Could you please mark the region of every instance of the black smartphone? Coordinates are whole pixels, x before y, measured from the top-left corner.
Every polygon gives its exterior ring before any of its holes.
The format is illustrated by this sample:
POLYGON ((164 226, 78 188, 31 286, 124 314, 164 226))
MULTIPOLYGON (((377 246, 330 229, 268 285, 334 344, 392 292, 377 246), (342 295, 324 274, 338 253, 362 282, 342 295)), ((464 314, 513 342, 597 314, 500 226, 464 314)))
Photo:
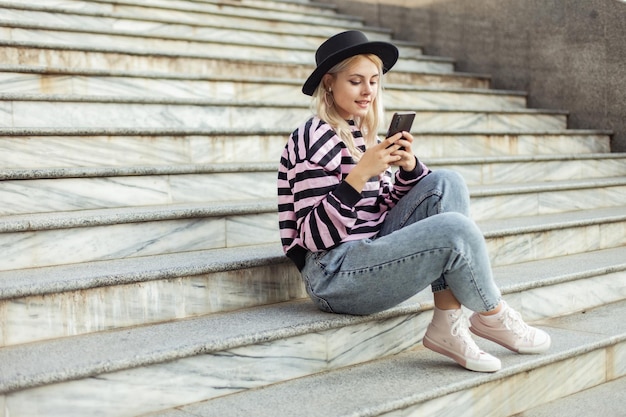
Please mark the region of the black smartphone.
MULTIPOLYGON (((386 138, 388 138, 394 135, 399 132, 403 131, 410 132, 416 113, 414 112, 407 112, 399 113, 395 112, 393 116, 387 133, 386 138)), ((404 149, 402 146, 400 149, 404 149)))

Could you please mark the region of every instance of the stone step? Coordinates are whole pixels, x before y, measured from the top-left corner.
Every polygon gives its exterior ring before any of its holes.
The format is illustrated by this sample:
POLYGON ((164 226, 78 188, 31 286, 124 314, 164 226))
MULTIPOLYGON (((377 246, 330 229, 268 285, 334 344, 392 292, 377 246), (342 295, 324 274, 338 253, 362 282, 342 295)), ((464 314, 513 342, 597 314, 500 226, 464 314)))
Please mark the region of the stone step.
POLYGON ((544 321, 538 325, 547 329, 553 335, 553 346, 548 353, 540 355, 515 355, 493 344, 478 340, 492 353, 502 358, 503 369, 497 373, 480 375, 461 370, 438 355, 423 348, 414 349, 401 354, 364 364, 270 386, 263 389, 251 390, 205 402, 149 415, 153 417, 226 417, 248 415, 277 417, 299 415, 332 417, 350 415, 359 416, 417 415, 426 417, 448 415, 466 415, 469 409, 477 415, 492 416, 547 416, 563 414, 579 416, 601 413, 605 410, 615 410, 619 413, 603 415, 620 415, 624 405, 614 400, 624 397, 621 392, 615 397, 593 398, 592 403, 599 405, 592 410, 587 402, 579 413, 566 407, 553 407, 551 413, 532 414, 533 408, 612 381, 621 381, 618 386, 624 386, 625 368, 619 364, 626 360, 626 327, 622 321, 611 319, 626 314, 626 303, 620 302, 569 316, 544 321), (286 398, 298 398, 298 401, 285 401, 286 398))
MULTIPOLYGON (((307 297, 299 273, 283 254, 278 244, 191 252, 12 271, 0 272, 0 307, 3 323, 0 346, 8 346, 193 317, 294 300, 307 297)), ((626 298, 626 246, 493 268, 495 278, 508 300, 526 308, 523 315, 535 321, 556 314, 565 314, 626 298), (544 299, 551 299, 554 303, 544 303, 544 299)), ((429 289, 414 298, 425 309, 433 306, 429 289)))
MULTIPOLYGON (((155 25, 163 30, 154 30, 155 22, 142 22, 138 25, 136 19, 129 21, 117 16, 106 24, 94 23, 94 16, 88 22, 81 21, 84 16, 67 14, 67 10, 51 15, 40 11, 34 16, 22 7, 5 9, 5 18, 0 20, 0 36, 9 42, 7 46, 13 43, 24 45, 48 47, 94 48, 100 50, 157 55, 166 55, 215 58, 248 59, 251 55, 260 60, 294 63, 311 64, 314 52, 321 41, 333 33, 352 27, 362 29, 363 25, 355 18, 331 13, 326 16, 316 13, 296 13, 274 9, 268 19, 268 10, 218 4, 212 4, 207 8, 184 7, 180 12, 190 14, 198 10, 206 10, 201 14, 213 27, 202 30, 187 29, 194 34, 173 34, 166 24, 155 25), (285 20, 291 24, 303 21, 313 25, 334 24, 321 35, 314 37, 282 35, 277 31, 286 29, 276 23, 285 20)), ((453 62, 450 58, 434 57, 423 57, 418 47, 406 47, 404 42, 399 45, 403 50, 403 59, 396 64, 396 71, 413 70, 416 63, 432 72, 450 73, 453 69, 453 62)), ((140 4, 139 9, 150 12, 156 5, 147 8, 140 4)), ((167 7, 174 7, 177 3, 168 3, 167 7)), ((97 22, 106 22, 98 16, 97 22)), ((92 2, 73 2, 83 4, 92 2)), ((174 28, 181 27, 180 22, 174 28)), ((144 17, 140 12, 138 17, 144 17)))
POLYGON ((549 258, 626 245, 626 206, 619 206, 590 210, 584 210, 506 219, 497 219, 479 222, 480 227, 486 239, 492 265, 498 266, 549 258))
POLYGON ((577 154, 584 155, 592 153, 603 153, 610 152, 610 131, 589 131, 568 129, 560 131, 548 131, 476 132, 415 132, 415 137, 417 141, 416 148, 420 154, 427 158, 476 157, 531 155, 577 154))
MULTIPOLYGON (((82 129, 62 128, 54 129, 36 128, 13 129, 0 127, 0 166, 10 169, 35 169, 81 167, 108 167, 203 164, 228 163, 267 163, 276 164, 291 132, 286 129, 253 130, 173 129, 82 129)), ((472 158, 547 155, 578 155, 582 157, 610 152, 610 132, 575 130, 494 133, 478 132, 431 132, 415 133, 416 142, 415 149, 419 156, 427 162, 439 158, 464 157, 472 158)))
MULTIPOLYGON (((69 127, 88 128, 98 127, 103 128, 208 128, 216 130, 233 129, 248 129, 253 126, 259 129, 271 129, 280 126, 295 128, 311 116, 309 103, 296 102, 292 104, 266 105, 262 102, 213 100, 209 99, 147 99, 139 98, 125 99, 121 98, 24 95, 0 94, 0 124, 8 127, 25 128, 65 128, 69 127)), ((567 112, 533 109, 508 109, 499 111, 483 110, 441 110, 406 108, 388 108, 387 120, 394 111, 412 110, 417 112, 412 132, 440 131, 455 131, 474 132, 514 130, 519 131, 552 130, 564 130, 567 126, 567 112)))
MULTIPOLYGON (((300 92, 304 80, 293 80, 270 78, 206 77, 200 78, 180 77, 146 76, 141 74, 118 72, 111 72, 108 76, 96 71, 83 71, 77 72, 57 70, 51 74, 48 68, 45 73, 40 68, 20 68, 19 73, 15 67, 0 67, 0 91, 5 94, 54 95, 72 95, 96 97, 152 98, 211 99, 242 101, 248 100, 277 105, 291 104, 296 101, 308 104, 311 100, 300 92)), ((520 92, 477 89, 395 85, 385 85, 385 105, 392 107, 412 107, 428 109, 488 109, 497 110, 526 108, 526 95, 520 92)))
POLYGON ((566 410, 568 417, 587 417, 591 412, 606 416, 624 416, 623 404, 626 404, 626 377, 623 376, 616 379, 614 379, 572 394, 563 398, 560 398, 518 414, 519 417, 551 417, 566 410))
POLYGON ((241 203, 208 204, 204 203, 75 211, 6 216, 0 218, 0 246, 6 255, 0 262, 0 270, 13 270, 25 268, 141 256, 232 247, 239 247, 278 241, 276 203, 273 199, 241 203))
MULTIPOLYGON (((252 201, 275 192, 273 173, 289 132, 308 116, 308 103, 299 92, 299 83, 311 72, 315 47, 327 36, 347 28, 362 28, 371 38, 390 40, 393 31, 365 26, 361 19, 338 14, 332 7, 300 0, 31 0, 28 5, 0 1, 0 143, 0 201, 10 202, 14 214, 0 216, 0 407, 2 416, 136 415, 233 394, 235 405, 224 406, 235 415, 254 400, 237 401, 237 392, 296 379, 253 395, 309 381, 314 395, 317 380, 347 367, 355 378, 387 388, 391 379, 371 366, 388 366, 387 373, 414 360, 431 366, 405 369, 392 396, 376 404, 387 389, 359 393, 384 412, 404 408, 421 413, 442 404, 485 412, 494 410, 467 404, 464 398, 490 398, 502 392, 502 409, 518 412, 523 401, 509 392, 535 393, 544 402, 623 374, 625 330, 607 326, 606 317, 622 317, 626 306, 602 312, 602 328, 591 311, 575 322, 550 322, 550 318, 626 299, 626 184, 621 156, 594 154, 609 151, 609 132, 566 131, 567 113, 525 109, 524 93, 488 90, 490 78, 486 75, 455 73, 452 59, 425 56, 416 44, 398 42, 403 58, 386 79, 392 111, 417 108, 420 157, 461 170, 472 184, 473 213, 485 235, 497 280, 510 303, 531 320, 541 320, 561 337, 550 354, 523 358, 503 352, 504 371, 480 377, 418 347, 433 306, 429 289, 399 307, 371 317, 331 316, 313 309, 295 269, 283 256, 278 241, 275 199, 252 201), (415 385, 409 394, 407 373, 449 376, 441 367, 461 371, 466 378, 432 392, 415 385), (561 373, 573 378, 548 395, 545 383, 561 373), (553 157, 487 159, 483 156, 529 155, 552 152, 553 157), (232 182, 239 189, 254 189, 249 195, 222 190, 232 182), (203 194, 218 193, 223 201, 207 203, 203 194), (559 163, 556 159, 577 152, 588 154, 559 163), (141 207, 114 207, 130 200, 141 207), (25 214, 34 207, 51 213, 25 214), (362 378, 373 371, 380 379, 362 378)), ((342 372, 343 390, 327 385, 336 395, 356 391, 342 372)), ((290 413, 283 402, 274 408, 291 415, 302 415, 304 407, 290 413)), ((214 405, 198 404, 197 414, 214 405)), ((191 408, 170 413, 195 413, 191 408)))
MULTIPOLYGON (((211 15, 200 21, 177 20, 165 18, 161 16, 155 18, 139 17, 134 14, 119 12, 92 12, 59 6, 22 4, 0 1, 0 7, 3 11, 0 17, 0 23, 3 27, 24 30, 46 30, 63 29, 67 31, 78 32, 87 30, 98 33, 115 33, 146 37, 142 46, 147 47, 152 43, 160 47, 167 46, 154 42, 159 37, 170 40, 187 41, 183 46, 188 47, 195 43, 201 44, 201 41, 218 41, 238 44, 269 45, 292 45, 301 48, 310 48, 314 50, 329 37, 354 25, 354 19, 350 18, 347 25, 333 21, 318 25, 305 26, 281 19, 271 10, 250 8, 241 3, 237 5, 237 15, 220 10, 214 10, 211 15), (255 10, 258 17, 251 19, 244 16, 238 19, 242 11, 246 11, 250 16, 255 10)), ((392 41, 398 46, 402 57, 420 57, 423 53, 421 47, 406 41, 391 40, 390 31, 382 28, 367 27, 357 24, 358 29, 364 32, 370 40, 392 41)), ((322 10, 330 10, 323 4, 323 8, 313 8, 309 5, 310 13, 319 16, 322 10)), ((7 36, 7 39, 19 40, 19 33, 16 38, 7 36)), ((334 16, 334 10, 327 13, 334 16)))
MULTIPOLYGON (((139 0, 120 2, 116 1, 66 0, 56 4, 47 0, 29 0, 30 10, 34 6, 62 8, 71 11, 86 14, 122 15, 142 19, 158 20, 163 19, 189 24, 205 24, 209 21, 220 22, 229 21, 238 22, 242 25, 247 24, 254 28, 259 22, 272 20, 289 23, 306 27, 318 25, 341 26, 349 28, 362 28, 364 24, 361 18, 354 16, 337 13, 333 8, 312 3, 258 2, 254 4, 230 1, 226 2, 204 2, 177 0, 151 0, 147 2, 139 0)), ((272 25, 265 24, 268 30, 272 25)), ((11 6, 15 8, 20 6, 11 6)))
POLYGON ((590 154, 564 154, 520 156, 476 157, 448 158, 435 158, 429 159, 426 150, 422 153, 418 142, 417 149, 425 156, 417 155, 432 169, 448 168, 461 173, 469 185, 512 184, 517 183, 532 183, 614 177, 626 174, 626 153, 590 154))
MULTIPOLYGON (((306 386, 307 391, 327 388, 308 397, 317 404, 324 395, 336 395, 332 401, 320 401, 325 406, 341 407, 337 398, 358 398, 353 405, 385 407, 380 411, 411 407, 428 400, 454 407, 461 406, 451 396, 476 398, 482 394, 468 395, 467 390, 492 391, 504 382, 514 384, 525 393, 534 386, 539 394, 550 392, 552 397, 532 395, 536 402, 529 401, 526 395, 497 403, 514 411, 522 401, 529 408, 563 395, 606 381, 608 375, 619 377, 625 372, 620 366, 626 332, 623 321, 612 321, 607 325, 607 317, 622 317, 626 307, 624 301, 558 319, 547 319, 539 325, 550 332, 554 341, 550 352, 540 355, 516 355, 481 339, 478 343, 502 359, 504 367, 499 373, 479 375, 463 370, 445 358, 420 348, 419 343, 431 316, 430 311, 411 301, 389 311, 366 317, 331 315, 317 311, 309 301, 295 301, 230 313, 74 337, 0 349, 0 361, 3 365, 0 392, 6 393, 5 406, 12 416, 39 415, 44 410, 47 415, 82 416, 97 410, 102 416, 132 416, 219 397, 229 403, 218 415, 230 410, 242 412, 231 400, 247 402, 246 397, 251 394, 257 413, 260 405, 269 403, 258 399, 257 394, 270 393, 267 398, 301 398, 296 391, 274 397, 272 391, 306 386), (558 373, 566 374, 570 383, 555 392, 535 385, 540 381, 549 381, 549 387, 558 373), (434 374, 442 377, 437 384, 432 383, 434 374), (525 381, 530 384, 524 391, 518 386, 525 381), (426 374, 429 378, 416 378, 415 374, 426 374), (247 391, 246 396, 227 395, 247 391), (80 404, 69 398, 82 398, 80 404), (614 352, 609 361, 609 349, 614 352)), ((271 406, 266 411, 275 414, 278 408, 287 415, 294 415, 294 410, 271 406)), ((299 403, 296 415, 304 410, 299 403)), ((207 403, 189 407, 213 406, 207 403)), ((329 410, 317 410, 329 416, 329 410)))
POLYGON ((29 5, 35 5, 39 4, 49 6, 53 6, 56 4, 63 4, 72 5, 71 9, 82 10, 86 7, 95 7, 100 13, 110 9, 115 10, 117 5, 125 5, 133 4, 144 7, 161 8, 197 9, 204 7, 215 7, 220 4, 225 6, 232 7, 236 5, 249 8, 266 9, 270 10, 275 9, 296 12, 305 12, 308 10, 313 9, 329 13, 336 9, 336 6, 313 0, 228 0, 224 1, 214 0, 180 0, 174 1, 162 0, 136 1, 94 0, 84 0, 80 1, 76 0, 52 2, 46 2, 46 0, 29 0, 29 5))
MULTIPOLYGON (((162 254, 272 243, 279 242, 275 199, 252 202, 235 202, 219 204, 202 203, 158 206, 149 206, 16 215, 0 217, 0 247, 5 255, 0 261, 0 270, 8 270, 162 254)), ((626 211, 622 205, 603 208, 555 213, 525 217, 483 220, 479 223, 486 235, 493 265, 501 265, 618 246, 626 243, 626 211)))
MULTIPOLYGON (((245 59, 252 56, 260 60, 278 60, 289 63, 310 64, 315 52, 316 47, 304 48, 297 43, 292 47, 285 46, 285 41, 275 35, 271 43, 253 42, 243 40, 238 43, 231 41, 228 33, 224 33, 222 39, 212 40, 199 40, 195 38, 167 38, 144 35, 140 37, 132 32, 110 31, 94 32, 83 27, 65 28, 63 26, 39 25, 35 28, 16 28, 17 23, 0 23, 0 33, 4 39, 8 39, 12 42, 55 47, 76 47, 102 49, 109 51, 161 55, 179 55, 215 58, 245 59)), ((419 56, 406 56, 393 67, 400 71, 407 71, 419 66, 432 72, 449 73, 453 71, 453 61, 446 58, 419 56)))
MULTIPOLYGON (((34 170, 0 169, 0 202, 0 216, 21 214, 123 207, 196 203, 221 204, 237 201, 254 201, 276 195, 276 164, 222 164, 218 165, 196 165, 139 167, 38 169, 34 170)), ((466 164, 458 171, 464 176, 471 189, 475 213, 474 218, 478 220, 603 207, 622 204, 626 185, 626 155, 609 154, 610 157, 575 161, 571 164, 560 161, 550 173, 551 164, 540 165, 549 175, 540 176, 541 171, 533 171, 535 162, 518 161, 509 167, 500 168, 501 161, 488 162, 483 159, 482 164, 472 165, 466 164), (527 172, 538 172, 529 176, 527 172), (594 172, 596 166, 602 167, 594 172)), ((457 168, 457 166, 437 163, 429 164, 431 168, 457 168)))
POLYGON ((225 204, 236 201, 253 202, 276 195, 277 164, 225 164, 221 165, 207 165, 144 167, 89 168, 40 170, 0 170, 0 200, 11 204, 0 204, 0 215, 6 215, 123 207, 131 207, 204 203, 209 204, 225 204), (40 179, 25 179, 33 174, 40 179))
POLYGON ((3 324, 0 346, 13 345, 95 332, 169 321, 304 298, 306 294, 297 270, 286 257, 278 244, 186 252, 40 268, 30 268, 0 273, 0 310, 3 324))
MULTIPOLYGON (((537 182, 546 182, 616 177, 623 176, 626 168, 626 153, 616 153, 534 155, 455 158, 426 158, 419 156, 432 170, 443 169, 452 169, 462 174, 469 185, 511 184, 537 182)), ((241 175, 252 173, 275 173, 277 162, 249 162, 192 164, 180 160, 167 165, 137 165, 123 166, 104 163, 98 166, 71 166, 18 168, 10 167, 0 168, 0 181, 19 181, 61 179, 88 179, 108 177, 128 177, 186 175, 216 175, 220 174, 241 175)), ((9 153, 13 149, 7 146, 3 151, 9 153)), ((281 149, 276 149, 277 156, 281 149)), ((273 177, 270 182, 276 182, 273 177)), ((232 177, 231 182, 236 179, 232 177)))
POLYGON ((563 181, 531 182, 521 184, 506 184, 475 186, 470 188, 472 200, 471 215, 476 221, 487 221, 495 219, 506 219, 518 216, 534 216, 548 214, 555 214, 577 210, 604 208, 610 208, 623 205, 626 194, 626 174, 621 177, 563 181))
MULTIPOLYGON (((156 54, 152 51, 130 51, 112 47, 106 42, 107 47, 85 47, 74 45, 56 45, 22 41, 18 42, 0 39, 0 61, 4 65, 34 67, 72 68, 95 71, 141 71, 156 74, 192 74, 198 76, 223 76, 228 77, 234 74, 245 77, 263 78, 281 76, 288 79, 304 79, 309 76, 313 68, 313 58, 310 54, 306 63, 297 63, 272 59, 263 60, 246 52, 245 58, 212 57, 207 55, 184 54, 177 52, 156 54)), ((402 59, 403 70, 399 63, 385 78, 388 83, 435 85, 445 85, 450 87, 489 88, 490 77, 482 74, 469 74, 447 71, 446 73, 434 72, 440 70, 442 65, 448 68, 451 64, 448 60, 436 57, 423 57, 402 59)))

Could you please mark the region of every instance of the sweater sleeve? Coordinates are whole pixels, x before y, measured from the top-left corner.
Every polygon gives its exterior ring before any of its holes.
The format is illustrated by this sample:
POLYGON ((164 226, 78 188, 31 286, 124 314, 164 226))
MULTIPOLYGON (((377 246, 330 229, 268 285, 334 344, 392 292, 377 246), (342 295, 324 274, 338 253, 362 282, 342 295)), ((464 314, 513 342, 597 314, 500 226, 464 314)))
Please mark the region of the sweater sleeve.
POLYGON ((416 165, 413 171, 405 171, 402 169, 398 169, 395 174, 394 184, 392 194, 393 194, 393 198, 398 200, 408 193, 412 188, 416 184, 423 178, 430 173, 429 168, 416 157, 416 165))
POLYGON ((350 232, 357 220, 355 206, 362 198, 361 194, 343 180, 342 159, 346 157, 345 145, 325 123, 300 131, 298 141, 299 149, 294 149, 298 159, 287 175, 290 183, 294 199, 294 211, 296 215, 296 224, 302 244, 310 251, 319 251, 331 248, 340 243, 350 232))

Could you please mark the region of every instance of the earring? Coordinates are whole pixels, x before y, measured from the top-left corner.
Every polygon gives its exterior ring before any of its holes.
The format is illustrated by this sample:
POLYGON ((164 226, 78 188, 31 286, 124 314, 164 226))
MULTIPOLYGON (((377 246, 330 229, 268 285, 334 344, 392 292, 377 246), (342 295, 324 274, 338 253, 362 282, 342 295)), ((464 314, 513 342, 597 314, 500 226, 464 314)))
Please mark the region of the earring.
POLYGON ((332 107, 334 103, 334 99, 331 93, 332 91, 330 88, 329 89, 325 95, 324 93, 324 101, 327 107, 332 107), (330 99, 330 103, 329 101, 330 99))

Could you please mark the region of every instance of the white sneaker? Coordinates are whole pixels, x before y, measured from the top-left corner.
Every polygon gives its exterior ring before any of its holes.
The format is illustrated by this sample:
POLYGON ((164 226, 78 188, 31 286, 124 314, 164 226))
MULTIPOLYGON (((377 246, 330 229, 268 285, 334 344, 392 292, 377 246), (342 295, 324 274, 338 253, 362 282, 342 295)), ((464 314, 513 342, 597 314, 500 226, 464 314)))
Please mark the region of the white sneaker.
POLYGON ((426 348, 449 357, 465 368, 469 370, 480 372, 495 372, 501 369, 501 364, 500 360, 482 351, 476 344, 468 331, 469 323, 467 318, 463 313, 461 309, 455 310, 441 310, 435 307, 433 319, 428 328, 423 340, 423 343, 426 348))
POLYGON ((524 354, 531 354, 542 353, 548 350, 551 344, 551 337, 544 331, 530 326, 525 323, 518 312, 513 309, 504 301, 502 301, 502 310, 498 313, 492 316, 486 316, 475 313, 470 317, 471 326, 470 328, 471 332, 479 336, 499 344, 513 351, 524 354))

